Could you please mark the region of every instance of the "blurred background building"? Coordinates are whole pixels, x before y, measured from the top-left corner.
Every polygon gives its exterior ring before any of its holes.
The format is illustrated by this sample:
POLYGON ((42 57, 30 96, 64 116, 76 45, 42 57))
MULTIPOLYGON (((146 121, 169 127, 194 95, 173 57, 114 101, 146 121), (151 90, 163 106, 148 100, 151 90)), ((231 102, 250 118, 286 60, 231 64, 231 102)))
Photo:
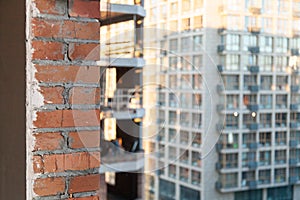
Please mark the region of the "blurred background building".
POLYGON ((153 50, 145 49, 148 64, 144 71, 144 83, 155 83, 157 87, 153 87, 144 93, 144 103, 146 111, 144 132, 146 155, 145 199, 177 200, 204 199, 240 200, 253 199, 275 200, 284 199, 298 199, 300 195, 300 104, 299 81, 300 15, 300 0, 166 0, 158 1, 152 0, 144 2, 147 13, 145 24, 151 34, 145 34, 145 43, 151 43, 153 50))

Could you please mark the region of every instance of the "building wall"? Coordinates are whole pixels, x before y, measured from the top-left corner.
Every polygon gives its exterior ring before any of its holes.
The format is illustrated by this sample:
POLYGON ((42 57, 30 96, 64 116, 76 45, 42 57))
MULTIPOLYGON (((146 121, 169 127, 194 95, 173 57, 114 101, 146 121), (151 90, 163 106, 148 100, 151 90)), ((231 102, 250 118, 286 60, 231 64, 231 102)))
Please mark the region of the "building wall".
POLYGON ((100 25, 99 20, 100 14, 99 1, 69 0, 27 0, 27 28, 26 32, 27 38, 27 101, 26 105, 27 109, 27 199, 39 199, 46 196, 55 199, 75 199, 94 200, 99 199, 100 180, 99 169, 100 165, 99 104, 99 83, 100 71, 95 61, 99 60, 99 35, 100 25))

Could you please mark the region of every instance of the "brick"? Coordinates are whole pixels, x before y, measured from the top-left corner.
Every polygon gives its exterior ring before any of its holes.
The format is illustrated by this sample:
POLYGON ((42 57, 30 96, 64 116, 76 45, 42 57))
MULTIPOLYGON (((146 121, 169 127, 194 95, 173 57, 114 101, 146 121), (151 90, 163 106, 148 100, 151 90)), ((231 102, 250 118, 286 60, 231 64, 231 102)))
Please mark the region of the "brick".
POLYGON ((44 60, 63 60, 64 58, 64 47, 63 43, 55 42, 36 41, 32 41, 32 47, 34 50, 32 57, 33 59, 44 60))
POLYGON ((100 1, 95 1, 77 0, 69 0, 69 15, 73 17, 78 17, 95 18, 100 19, 100 1))
POLYGON ((44 172, 47 173, 52 173, 63 172, 65 170, 64 155, 62 154, 56 154, 54 155, 45 155, 43 159, 44 159, 44 172))
POLYGON ((64 142, 64 140, 63 136, 59 133, 40 133, 34 135, 36 140, 34 149, 35 151, 40 150, 57 150, 62 149, 64 142))
POLYGON ((62 15, 66 14, 66 5, 67 5, 65 1, 59 0, 34 0, 36 7, 39 11, 40 13, 45 14, 49 14, 62 15))
POLYGON ((70 59, 73 60, 87 60, 96 61, 100 60, 100 48, 99 44, 92 44, 94 43, 89 44, 71 43, 69 45, 69 50, 68 54, 70 59))
POLYGON ((63 119, 62 126, 65 127, 74 127, 93 126, 98 126, 100 125, 99 120, 99 110, 63 110, 63 119))
POLYGON ((60 177, 56 178, 43 178, 37 179, 35 180, 33 189, 36 194, 40 196, 44 196, 55 195, 63 193, 65 189, 65 182, 64 178, 60 177))
POLYGON ((34 67, 36 67, 36 71, 35 75, 36 79, 40 82, 44 82, 67 83, 99 83, 100 77, 100 71, 99 67, 91 66, 40 66, 38 65, 34 67))
POLYGON ((69 100, 71 104, 100 104, 100 89, 98 88, 79 87, 78 87, 75 87, 70 90, 70 98, 69 100))
POLYGON ((90 40, 99 40, 100 38, 100 23, 96 22, 86 22, 68 21, 64 21, 64 23, 62 33, 62 37, 67 38, 85 39, 90 40))
POLYGON ((32 21, 32 30, 33 36, 38 37, 46 37, 55 38, 60 36, 61 27, 62 22, 61 21, 53 20, 49 20, 37 18, 33 18, 32 21))
POLYGON ((60 110, 56 110, 54 111, 40 111, 36 113, 37 117, 36 121, 33 122, 34 126, 38 128, 54 128, 61 127, 62 123, 62 111, 60 110))
POLYGON ((77 153, 67 154, 65 156, 65 170, 85 170, 89 168, 89 154, 86 152, 79 152, 81 153, 77 153))
POLYGON ((70 194, 80 192, 96 191, 100 189, 100 177, 99 173, 94 175, 80 176, 72 178, 70 181, 69 189, 68 191, 70 194))
POLYGON ((99 131, 83 131, 79 132, 73 132, 69 133, 69 147, 74 149, 79 148, 87 148, 100 147, 100 136, 99 131))
POLYGON ((44 168, 43 161, 41 156, 33 156, 33 167, 34 173, 42 173, 44 172, 44 168))
POLYGON ((71 38, 78 39, 95 40, 99 40, 100 34, 100 23, 96 22, 81 22, 69 20, 51 20, 36 18, 35 17, 32 21, 32 26, 33 34, 35 37, 56 38, 71 38))
POLYGON ((44 98, 44 103, 47 104, 63 104, 64 102, 62 94, 64 90, 64 88, 62 87, 40 87, 40 91, 44 98))
POLYGON ((99 168, 100 166, 100 152, 89 152, 90 159, 89 164, 89 168, 93 169, 94 168, 99 168))
POLYGON ((99 200, 99 197, 97 196, 89 196, 91 197, 87 197, 75 198, 70 198, 67 200, 99 200))

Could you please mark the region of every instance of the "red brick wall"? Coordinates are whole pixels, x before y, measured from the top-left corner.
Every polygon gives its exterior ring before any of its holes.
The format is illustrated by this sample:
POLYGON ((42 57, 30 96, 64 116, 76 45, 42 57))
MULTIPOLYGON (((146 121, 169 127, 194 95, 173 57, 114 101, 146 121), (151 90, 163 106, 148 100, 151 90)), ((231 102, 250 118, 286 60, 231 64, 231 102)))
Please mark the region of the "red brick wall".
POLYGON ((52 197, 58 199, 99 200, 100 176, 98 172, 100 165, 99 118, 99 69, 95 61, 99 60, 99 33, 100 29, 99 16, 99 1, 79 0, 32 0, 30 7, 31 16, 29 20, 30 47, 29 70, 35 74, 28 78, 27 82, 33 95, 29 104, 30 112, 34 113, 30 131, 33 143, 29 154, 32 164, 32 175, 28 175, 31 182, 32 197, 52 197))

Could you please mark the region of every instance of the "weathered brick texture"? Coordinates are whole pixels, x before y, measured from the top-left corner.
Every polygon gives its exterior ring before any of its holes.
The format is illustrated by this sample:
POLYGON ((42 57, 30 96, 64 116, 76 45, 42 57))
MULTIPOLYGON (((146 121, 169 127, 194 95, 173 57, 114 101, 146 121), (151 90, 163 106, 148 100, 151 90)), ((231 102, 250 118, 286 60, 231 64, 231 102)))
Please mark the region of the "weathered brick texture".
POLYGON ((100 180, 99 170, 100 164, 99 107, 100 99, 99 88, 100 70, 95 61, 99 60, 100 1, 88 0, 32 0, 31 10, 30 29, 31 57, 33 76, 32 84, 33 92, 38 94, 39 98, 33 97, 33 104, 32 113, 34 113, 33 121, 32 136, 34 143, 32 147, 32 173, 35 174, 32 187, 33 198, 46 197, 50 199, 79 200, 99 200, 100 180))

